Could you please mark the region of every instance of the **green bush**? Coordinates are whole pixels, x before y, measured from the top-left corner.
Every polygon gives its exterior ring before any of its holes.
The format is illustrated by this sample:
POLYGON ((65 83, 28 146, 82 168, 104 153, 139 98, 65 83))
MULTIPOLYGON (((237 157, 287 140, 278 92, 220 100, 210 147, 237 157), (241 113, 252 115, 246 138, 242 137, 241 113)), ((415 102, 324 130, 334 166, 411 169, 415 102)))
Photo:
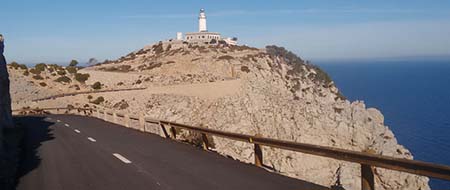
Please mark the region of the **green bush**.
POLYGON ((97 98, 94 100, 90 102, 97 105, 99 105, 101 103, 102 103, 106 100, 101 96, 97 98))
POLYGON ((66 76, 62 76, 58 78, 54 81, 57 82, 63 83, 62 82, 66 83, 70 83, 72 80, 68 77, 66 76))
POLYGON ((221 56, 217 59, 222 60, 231 60, 235 58, 229 55, 223 55, 225 56, 221 56))
POLYGON ((95 82, 91 87, 96 90, 98 90, 102 88, 102 84, 99 82, 95 82))
POLYGON ((78 65, 78 61, 76 60, 71 60, 70 64, 69 65, 69 66, 74 67, 78 65))
POLYGON ((77 73, 77 68, 74 66, 69 66, 67 67, 66 68, 67 72, 72 74, 77 73))
POLYGON ((85 81, 87 81, 90 76, 91 75, 87 74, 76 73, 75 76, 75 80, 81 83, 85 83, 85 81))
POLYGON ((27 70, 26 69, 23 73, 24 76, 29 76, 29 71, 27 70))
POLYGON ((58 69, 57 74, 62 76, 66 74, 66 71, 64 70, 59 70, 58 69))
POLYGON ((241 71, 248 73, 250 72, 249 68, 246 66, 241 66, 241 71))
POLYGON ((41 74, 41 71, 34 68, 33 68, 28 71, 31 73, 37 75, 41 74))
POLYGON ((38 63, 40 64, 36 64, 35 67, 36 70, 41 71, 41 72, 46 70, 47 66, 45 63, 38 63))
POLYGON ((88 95, 87 98, 89 100, 90 100, 94 97, 92 95, 88 95))
POLYGON ((14 61, 10 63, 10 66, 15 69, 18 69, 19 65, 17 62, 14 61))
POLYGON ((43 80, 44 78, 40 75, 34 75, 32 78, 36 80, 43 80))
POLYGON ((39 86, 45 87, 48 85, 44 82, 42 82, 38 84, 41 85, 39 86))

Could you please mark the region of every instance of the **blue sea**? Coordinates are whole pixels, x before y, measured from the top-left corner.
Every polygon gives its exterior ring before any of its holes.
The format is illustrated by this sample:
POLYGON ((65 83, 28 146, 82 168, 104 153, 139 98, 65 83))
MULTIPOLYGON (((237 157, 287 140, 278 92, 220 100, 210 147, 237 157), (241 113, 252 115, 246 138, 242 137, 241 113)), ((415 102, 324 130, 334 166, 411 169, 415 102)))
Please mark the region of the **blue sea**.
MULTIPOLYGON (((450 61, 430 61, 418 60, 398 61, 348 61, 322 62, 316 63, 329 74, 343 94, 351 101, 358 100, 362 100, 366 103, 367 107, 374 107, 382 111, 385 117, 385 123, 394 133, 399 143, 407 147, 413 154, 415 159, 435 163, 450 165, 450 61)), ((450 189, 450 182, 432 179, 430 182, 432 189, 450 189)))

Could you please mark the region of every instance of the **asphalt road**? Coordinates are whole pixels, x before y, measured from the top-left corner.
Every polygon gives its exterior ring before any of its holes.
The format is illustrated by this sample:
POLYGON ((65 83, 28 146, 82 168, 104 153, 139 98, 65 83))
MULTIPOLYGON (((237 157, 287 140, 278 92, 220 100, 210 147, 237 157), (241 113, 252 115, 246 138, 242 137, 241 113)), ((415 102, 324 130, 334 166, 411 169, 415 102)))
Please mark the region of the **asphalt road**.
POLYGON ((245 164, 212 152, 207 152, 193 146, 163 138, 156 135, 141 132, 126 128, 94 118, 64 115, 50 115, 46 117, 19 117, 18 119, 27 129, 23 159, 19 168, 20 172, 17 188, 19 190, 70 190, 93 189, 99 190, 182 189, 192 190, 205 189, 217 189, 232 190, 243 189, 248 190, 277 189, 325 189, 324 187, 273 173, 249 164, 245 164))

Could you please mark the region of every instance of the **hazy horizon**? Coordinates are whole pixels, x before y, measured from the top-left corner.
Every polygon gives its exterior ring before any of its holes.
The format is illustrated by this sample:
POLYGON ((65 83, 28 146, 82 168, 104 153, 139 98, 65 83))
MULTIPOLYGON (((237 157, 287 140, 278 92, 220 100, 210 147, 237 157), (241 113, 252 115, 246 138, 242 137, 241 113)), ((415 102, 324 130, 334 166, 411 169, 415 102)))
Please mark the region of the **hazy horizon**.
POLYGON ((55 63, 67 63, 73 58, 85 63, 90 58, 95 58, 101 61, 108 59, 115 59, 153 43, 175 37, 176 32, 191 32, 197 30, 197 15, 200 8, 205 8, 208 20, 208 30, 221 32, 223 36, 238 37, 240 43, 260 48, 273 44, 285 47, 306 60, 355 60, 409 57, 450 57, 450 1, 395 1, 360 2, 356 1, 335 2, 323 1, 285 1, 281 3, 274 1, 259 3, 255 1, 200 2, 170 1, 162 3, 136 0, 130 1, 100 1, 92 2, 84 0, 74 2, 68 1, 53 2, 46 0, 29 1, 28 0, 3 2, 0 14, 2 25, 0 31, 6 38, 6 54, 8 61, 15 61, 29 64, 42 62, 55 63))

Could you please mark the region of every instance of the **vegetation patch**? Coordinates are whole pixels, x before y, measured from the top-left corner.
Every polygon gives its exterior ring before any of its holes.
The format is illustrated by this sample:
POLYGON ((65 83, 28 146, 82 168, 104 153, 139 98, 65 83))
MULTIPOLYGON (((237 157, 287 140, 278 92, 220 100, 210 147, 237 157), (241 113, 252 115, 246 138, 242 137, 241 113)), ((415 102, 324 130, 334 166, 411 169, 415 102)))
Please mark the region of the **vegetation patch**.
POLYGON ((31 73, 37 75, 41 74, 41 71, 34 68, 33 68, 28 71, 31 73))
POLYGON ((101 83, 97 81, 97 82, 94 83, 91 87, 96 90, 98 90, 102 88, 102 84, 101 83))
POLYGON ((66 68, 67 72, 73 74, 77 73, 78 69, 74 66, 69 66, 67 67, 66 68))
POLYGON ((250 69, 246 66, 241 66, 241 71, 248 73, 250 72, 250 69))
POLYGON ((62 77, 58 77, 55 81, 55 82, 66 83, 70 83, 72 81, 69 77, 65 76, 60 76, 62 77))
POLYGON ((43 80, 44 78, 40 75, 34 75, 32 78, 36 80, 43 80))
POLYGON ((126 109, 130 106, 129 105, 125 100, 121 100, 121 101, 115 104, 114 105, 113 107, 120 110, 126 109))
POLYGON ((87 74, 76 73, 75 76, 75 80, 81 83, 84 83, 89 79, 90 75, 86 73, 87 74))
POLYGON ((227 60, 228 61, 233 59, 235 58, 229 55, 226 55, 218 57, 218 60, 227 60))
POLYGON ((98 97, 94 100, 89 103, 92 103, 98 105, 104 102, 105 101, 104 97, 100 96, 101 97, 98 97))

